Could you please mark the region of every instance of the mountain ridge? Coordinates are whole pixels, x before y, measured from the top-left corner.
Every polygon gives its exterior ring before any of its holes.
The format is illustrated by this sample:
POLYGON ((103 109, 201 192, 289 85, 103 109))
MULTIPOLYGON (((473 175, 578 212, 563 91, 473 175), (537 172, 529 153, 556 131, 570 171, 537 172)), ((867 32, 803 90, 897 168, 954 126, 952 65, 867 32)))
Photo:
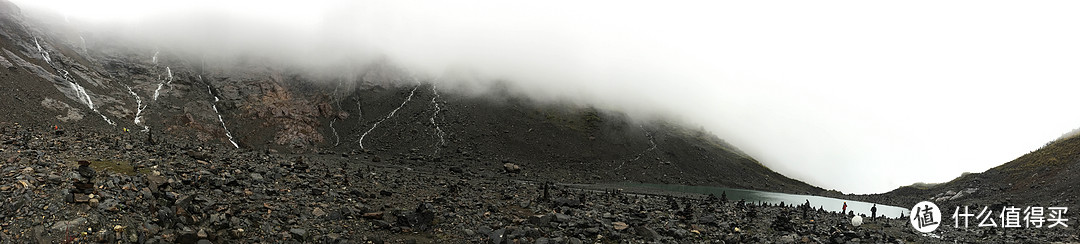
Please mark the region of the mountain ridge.
POLYGON ((855 199, 887 203, 898 206, 912 206, 921 201, 931 201, 941 206, 1009 206, 1080 207, 1080 191, 1073 186, 1080 184, 1080 177, 1076 177, 1073 172, 1080 171, 1080 137, 1072 136, 1063 136, 1029 153, 980 173, 965 173, 951 181, 920 186, 904 186, 885 193, 864 195, 849 195, 845 196, 855 199))
POLYGON ((224 63, 211 63, 160 50, 144 50, 122 41, 90 41, 81 48, 70 47, 62 35, 52 35, 46 30, 33 28, 17 15, 10 15, 3 22, 6 31, 0 46, 12 51, 0 56, 22 61, 3 71, 7 88, 12 98, 6 111, 14 111, 10 121, 53 127, 92 129, 104 133, 133 133, 186 146, 229 147, 299 153, 324 152, 355 154, 374 161, 401 156, 418 161, 436 161, 440 167, 494 167, 510 161, 541 177, 571 183, 631 181, 696 185, 709 185, 817 195, 824 190, 778 174, 716 136, 671 122, 638 122, 617 111, 602 111, 589 106, 534 101, 508 92, 487 93, 481 96, 454 93, 453 89, 439 90, 437 80, 413 77, 409 72, 384 61, 371 64, 351 78, 317 79, 293 69, 266 63, 252 57, 224 63), (43 79, 54 84, 54 90, 41 85, 43 79))

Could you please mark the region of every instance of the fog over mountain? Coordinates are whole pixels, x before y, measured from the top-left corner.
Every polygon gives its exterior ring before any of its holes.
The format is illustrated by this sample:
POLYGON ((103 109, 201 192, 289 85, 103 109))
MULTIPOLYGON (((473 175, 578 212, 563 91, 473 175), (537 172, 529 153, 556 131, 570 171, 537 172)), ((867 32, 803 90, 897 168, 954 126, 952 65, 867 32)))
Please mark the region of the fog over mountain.
POLYGON ((1080 2, 909 1, 894 3, 854 1, 759 1, 740 3, 699 2, 551 1, 516 3, 501 1, 326 1, 299 2, 227 1, 105 1, 15 0, 26 13, 70 31, 73 42, 124 41, 218 66, 251 57, 268 58, 279 65, 300 68, 327 78, 346 77, 377 59, 394 63, 425 77, 438 77, 438 86, 476 92, 503 83, 515 92, 543 101, 570 101, 624 111, 641 120, 662 116, 698 125, 718 135, 780 173, 822 187, 857 193, 883 192, 916 182, 944 182, 966 172, 979 172, 1011 160, 1080 126, 1080 113, 1074 113, 1080 84, 1080 34, 1074 31, 1080 24, 1080 2))

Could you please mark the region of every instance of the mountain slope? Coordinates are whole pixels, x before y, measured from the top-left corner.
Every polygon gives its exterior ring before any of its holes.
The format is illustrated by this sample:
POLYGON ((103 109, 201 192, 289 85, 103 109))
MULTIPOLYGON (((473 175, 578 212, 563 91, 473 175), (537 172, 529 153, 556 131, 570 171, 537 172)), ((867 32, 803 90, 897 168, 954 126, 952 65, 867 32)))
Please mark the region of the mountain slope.
POLYGON ((1075 173, 1080 171, 1080 136, 1064 137, 1011 161, 983 172, 965 174, 949 182, 921 187, 907 186, 885 193, 865 196, 870 200, 889 203, 899 206, 912 206, 920 201, 932 201, 941 206, 961 206, 965 205, 982 206, 992 205, 1039 206, 1049 207, 1053 206, 1080 207, 1080 190, 1074 186, 1080 185, 1080 177, 1075 173))
POLYGON ((414 77, 407 71, 386 62, 372 63, 354 75, 335 79, 314 78, 292 68, 251 57, 229 60, 208 60, 201 56, 140 48, 142 44, 91 36, 90 41, 79 33, 59 33, 35 27, 22 18, 17 7, 5 2, 0 24, 1 65, 6 66, 0 72, 5 121, 23 123, 42 128, 57 126, 144 138, 188 148, 235 148, 302 153, 332 153, 385 163, 447 169, 501 170, 504 162, 523 166, 521 178, 572 183, 631 181, 721 186, 798 193, 818 194, 823 190, 778 174, 716 137, 675 123, 660 121, 638 122, 617 111, 603 111, 587 106, 533 101, 504 90, 478 96, 459 93, 441 88, 439 81, 414 77))

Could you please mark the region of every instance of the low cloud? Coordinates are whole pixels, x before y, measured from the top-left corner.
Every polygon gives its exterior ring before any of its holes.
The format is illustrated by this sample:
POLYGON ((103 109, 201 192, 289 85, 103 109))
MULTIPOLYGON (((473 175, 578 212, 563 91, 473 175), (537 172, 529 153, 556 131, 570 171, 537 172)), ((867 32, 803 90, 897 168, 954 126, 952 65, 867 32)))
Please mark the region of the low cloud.
POLYGON ((916 182, 943 182, 966 171, 979 172, 1013 159, 1080 125, 1080 115, 1073 113, 1079 80, 1080 35, 1073 31, 1080 22, 1075 2, 1009 3, 919 1, 898 3, 851 1, 809 2, 796 1, 721 3, 699 2, 605 2, 549 1, 518 3, 499 1, 319 1, 313 3, 244 1, 191 1, 172 3, 141 1, 34 1, 17 1, 20 5, 58 10, 76 26, 124 38, 147 47, 222 58, 256 55, 325 75, 348 74, 375 60, 387 60, 425 77, 440 77, 440 86, 483 87, 498 80, 535 99, 579 102, 626 111, 637 117, 664 116, 703 126, 782 173, 823 187, 858 193, 881 192, 916 182))

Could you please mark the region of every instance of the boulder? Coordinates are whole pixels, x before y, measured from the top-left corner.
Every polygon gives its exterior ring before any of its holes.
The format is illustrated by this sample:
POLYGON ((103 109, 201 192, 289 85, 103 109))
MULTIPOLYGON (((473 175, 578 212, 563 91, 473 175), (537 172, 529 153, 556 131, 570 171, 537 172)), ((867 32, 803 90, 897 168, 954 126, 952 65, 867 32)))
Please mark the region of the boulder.
POLYGON ((519 173, 521 171, 521 167, 515 164, 511 163, 504 163, 503 165, 505 172, 513 174, 519 173))
POLYGON ((626 223, 622 222, 612 222, 612 226, 615 230, 620 231, 627 229, 629 227, 626 223))

